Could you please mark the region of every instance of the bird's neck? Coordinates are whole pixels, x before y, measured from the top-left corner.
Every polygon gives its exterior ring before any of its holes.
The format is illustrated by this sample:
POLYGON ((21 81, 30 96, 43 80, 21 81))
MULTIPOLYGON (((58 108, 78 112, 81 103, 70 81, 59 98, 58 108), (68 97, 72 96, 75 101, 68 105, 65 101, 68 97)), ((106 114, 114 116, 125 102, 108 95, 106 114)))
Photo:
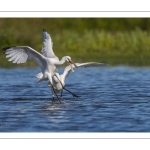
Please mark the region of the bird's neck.
POLYGON ((61 57, 63 58, 59 61, 59 59, 57 63, 56 61, 56 65, 60 65, 65 63, 66 60, 65 57, 61 57))
POLYGON ((61 83, 62 81, 63 87, 65 84, 65 78, 62 73, 60 76, 61 83))

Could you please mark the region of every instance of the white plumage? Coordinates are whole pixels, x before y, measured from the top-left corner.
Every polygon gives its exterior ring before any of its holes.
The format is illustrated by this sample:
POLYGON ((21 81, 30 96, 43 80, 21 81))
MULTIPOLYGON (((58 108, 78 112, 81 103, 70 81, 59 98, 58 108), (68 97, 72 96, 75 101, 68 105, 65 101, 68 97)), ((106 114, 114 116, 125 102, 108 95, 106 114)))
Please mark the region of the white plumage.
POLYGON ((42 72, 36 75, 36 77, 40 80, 36 81, 39 82, 45 80, 49 80, 49 82, 48 84, 52 85, 52 93, 54 99, 54 92, 57 96, 57 92, 58 93, 64 89, 71 93, 72 95, 77 97, 77 95, 76 95, 65 88, 65 79, 69 74, 72 69, 72 72, 74 68, 77 67, 93 67, 106 66, 107 64, 95 62, 80 63, 76 63, 74 64, 69 56, 64 56, 59 62, 59 59, 54 53, 52 48, 53 46, 52 40, 49 34, 44 30, 43 31, 42 35, 43 39, 43 46, 41 52, 43 54, 41 54, 32 48, 28 46, 15 46, 3 48, 3 54, 5 54, 5 57, 8 58, 8 61, 13 61, 11 62, 19 64, 21 63, 25 63, 27 60, 28 59, 32 60, 39 65, 42 71, 42 72), (60 65, 66 62, 67 61, 70 65, 66 67, 63 73, 64 74, 59 75, 57 71, 56 65, 60 65))
POLYGON ((66 61, 70 64, 73 62, 69 56, 65 56, 59 61, 58 57, 54 54, 52 47, 52 41, 50 36, 44 29, 42 35, 43 37, 43 41, 42 54, 41 54, 32 48, 28 46, 15 46, 3 48, 3 53, 4 53, 6 58, 9 58, 8 62, 9 61, 13 61, 11 62, 19 64, 21 63, 25 63, 27 60, 28 59, 32 60, 39 65, 42 71, 43 76, 39 79, 42 80, 46 80, 48 79, 53 86, 53 83, 52 76, 57 72, 56 65, 60 65, 66 62, 66 61))
MULTIPOLYGON (((70 65, 68 66, 64 69, 64 71, 60 76, 59 73, 57 73, 52 77, 53 83, 53 85, 55 93, 57 93, 61 92, 64 88, 65 84, 65 80, 67 76, 68 76, 72 69, 70 65)), ((99 67, 106 66, 109 64, 94 62, 88 62, 84 63, 76 63, 71 66, 74 68, 77 66, 78 68, 81 67, 85 68, 88 67, 99 67)), ((44 74, 40 73, 36 75, 37 78, 41 78, 43 75, 44 74)), ((71 94, 74 96, 76 96, 75 94, 71 92, 71 94)), ((54 93, 52 89, 52 94, 54 97, 54 93)), ((48 86, 50 86, 50 82, 49 81, 48 86)), ((64 90, 67 90, 69 92, 67 89, 64 90)))

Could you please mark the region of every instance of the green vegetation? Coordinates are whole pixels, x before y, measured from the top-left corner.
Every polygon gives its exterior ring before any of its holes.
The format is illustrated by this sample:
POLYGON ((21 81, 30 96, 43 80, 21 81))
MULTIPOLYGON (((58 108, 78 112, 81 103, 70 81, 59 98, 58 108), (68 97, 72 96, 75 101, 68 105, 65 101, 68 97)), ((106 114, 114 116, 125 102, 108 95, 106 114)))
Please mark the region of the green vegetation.
MULTIPOLYGON (((60 58, 65 55, 71 56, 74 62, 83 62, 94 61, 103 62, 107 63, 111 65, 121 65, 144 66, 150 66, 150 19, 146 18, 96 18, 33 18, 0 18, 0 50, 4 47, 16 45, 27 45, 31 47, 40 52, 42 47, 42 29, 45 28, 51 36, 53 41, 53 48, 56 55, 60 58)), ((0 56, 0 67, 7 67, 30 66, 38 66, 32 61, 27 61, 27 63, 18 65, 8 61, 8 59, 4 58, 2 54, 0 56)))

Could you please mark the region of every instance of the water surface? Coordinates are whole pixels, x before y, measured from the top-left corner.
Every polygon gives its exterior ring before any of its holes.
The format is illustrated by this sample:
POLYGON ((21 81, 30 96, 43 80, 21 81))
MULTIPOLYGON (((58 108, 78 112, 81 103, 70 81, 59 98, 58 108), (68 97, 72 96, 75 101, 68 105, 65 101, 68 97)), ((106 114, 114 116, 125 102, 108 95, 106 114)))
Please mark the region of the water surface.
MULTIPOLYGON (((64 103, 60 104, 52 103, 51 93, 51 89, 47 86, 47 82, 35 84, 36 80, 35 75, 40 72, 40 69, 34 68, 1 69, 0 70, 0 121, 0 132, 149 132, 150 130, 150 68, 137 68, 118 66, 120 67, 91 68, 76 69, 75 73, 71 73, 66 79, 66 88, 80 96, 79 98, 73 98, 68 92, 64 91, 64 103)), ((59 70, 62 72, 63 68, 59 70)))

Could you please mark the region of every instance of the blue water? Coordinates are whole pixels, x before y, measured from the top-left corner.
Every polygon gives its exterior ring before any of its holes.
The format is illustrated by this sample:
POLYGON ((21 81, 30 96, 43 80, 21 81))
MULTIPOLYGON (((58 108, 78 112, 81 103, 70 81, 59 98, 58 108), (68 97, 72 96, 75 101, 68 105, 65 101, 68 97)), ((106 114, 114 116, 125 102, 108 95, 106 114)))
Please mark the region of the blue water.
MULTIPOLYGON (((73 98, 66 90, 63 95, 64 99, 64 103, 60 104, 52 102, 51 93, 51 89, 47 86, 47 82, 35 84, 36 80, 35 75, 40 72, 40 69, 34 68, 1 69, 0 70, 0 132, 150 132, 150 68, 137 68, 118 66, 120 67, 91 68, 76 69, 76 71, 68 76, 66 80, 66 88, 80 96, 79 98, 73 98)), ((62 72, 63 68, 59 71, 62 72)))

